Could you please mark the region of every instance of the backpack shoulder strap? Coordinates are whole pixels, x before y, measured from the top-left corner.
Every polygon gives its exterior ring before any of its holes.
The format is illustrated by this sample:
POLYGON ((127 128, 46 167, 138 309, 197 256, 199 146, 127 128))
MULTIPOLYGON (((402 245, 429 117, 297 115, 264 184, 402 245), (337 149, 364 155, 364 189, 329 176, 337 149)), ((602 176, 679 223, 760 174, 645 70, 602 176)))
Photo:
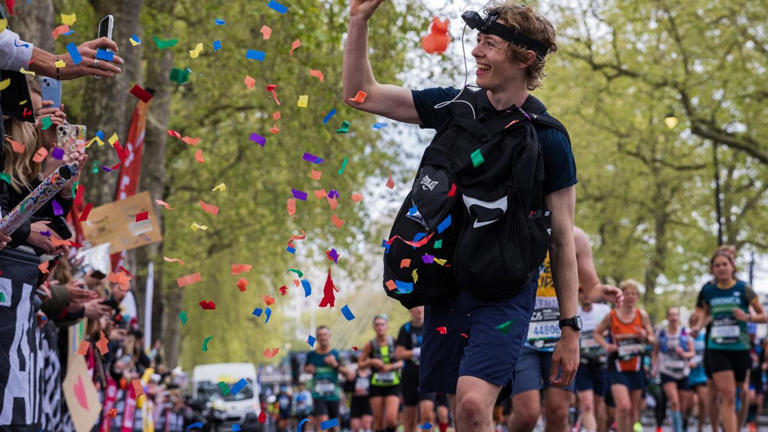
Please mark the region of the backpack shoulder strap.
POLYGON ((528 113, 534 123, 535 124, 541 126, 555 129, 559 131, 564 134, 570 143, 571 141, 569 134, 566 128, 560 121, 553 117, 545 115, 530 113, 528 113))

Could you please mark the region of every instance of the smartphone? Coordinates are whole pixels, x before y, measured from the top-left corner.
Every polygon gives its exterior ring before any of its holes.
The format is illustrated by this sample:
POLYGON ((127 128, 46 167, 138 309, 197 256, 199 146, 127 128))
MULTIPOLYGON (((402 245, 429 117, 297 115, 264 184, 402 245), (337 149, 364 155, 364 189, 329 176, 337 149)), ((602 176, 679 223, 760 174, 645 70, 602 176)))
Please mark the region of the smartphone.
POLYGON ((105 15, 101 20, 99 24, 98 35, 99 38, 104 37, 108 37, 106 38, 112 39, 113 33, 114 17, 111 15, 105 15))
POLYGON ((86 125, 81 125, 66 124, 57 126, 56 131, 56 147, 64 150, 65 154, 69 154, 75 151, 80 146, 84 146, 86 142, 86 125))
POLYGON ((42 100, 48 100, 53 102, 53 105, 50 107, 61 108, 61 81, 48 77, 41 77, 42 96, 42 100))

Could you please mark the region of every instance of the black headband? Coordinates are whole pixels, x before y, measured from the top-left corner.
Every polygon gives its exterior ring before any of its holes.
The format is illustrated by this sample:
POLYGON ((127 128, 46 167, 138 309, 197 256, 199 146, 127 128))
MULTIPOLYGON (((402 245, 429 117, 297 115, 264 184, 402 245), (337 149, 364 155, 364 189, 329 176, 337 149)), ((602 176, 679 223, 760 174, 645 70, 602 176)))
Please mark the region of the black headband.
POLYGON ((493 34, 500 37, 505 40, 535 52, 537 56, 543 58, 548 53, 548 49, 545 44, 526 35, 512 28, 497 22, 498 14, 494 14, 488 15, 484 20, 477 12, 471 11, 467 11, 462 14, 462 18, 471 29, 477 29, 480 33, 493 34))

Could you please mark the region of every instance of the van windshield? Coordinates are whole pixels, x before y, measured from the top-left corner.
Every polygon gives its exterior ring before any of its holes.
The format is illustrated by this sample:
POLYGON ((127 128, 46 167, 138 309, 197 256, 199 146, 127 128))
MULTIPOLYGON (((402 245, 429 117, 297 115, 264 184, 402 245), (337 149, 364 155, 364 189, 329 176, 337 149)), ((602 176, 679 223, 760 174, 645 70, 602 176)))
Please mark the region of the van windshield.
MULTIPOLYGON (((219 398, 225 401, 238 401, 252 399, 254 394, 253 393, 252 383, 251 379, 247 379, 247 384, 238 393, 234 395, 229 392, 225 395, 222 395, 222 390, 217 383, 214 383, 210 381, 201 381, 197 383, 197 393, 199 398, 203 398, 207 400, 211 400, 215 398, 219 398)), ((232 384, 227 384, 231 389, 232 384)))

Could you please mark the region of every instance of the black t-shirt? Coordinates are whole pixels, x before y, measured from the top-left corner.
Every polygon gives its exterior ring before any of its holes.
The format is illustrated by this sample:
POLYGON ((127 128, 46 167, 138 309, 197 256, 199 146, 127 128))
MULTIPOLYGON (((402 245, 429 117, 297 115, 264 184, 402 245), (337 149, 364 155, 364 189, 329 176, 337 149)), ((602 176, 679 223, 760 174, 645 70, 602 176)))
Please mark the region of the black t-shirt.
MULTIPOLYGON (((398 334, 395 345, 404 347, 407 350, 412 350, 416 347, 421 347, 423 332, 423 327, 414 327, 410 321, 401 327, 398 334)), ((411 360, 406 360, 404 363, 404 374, 414 369, 418 374, 418 365, 411 360)))

